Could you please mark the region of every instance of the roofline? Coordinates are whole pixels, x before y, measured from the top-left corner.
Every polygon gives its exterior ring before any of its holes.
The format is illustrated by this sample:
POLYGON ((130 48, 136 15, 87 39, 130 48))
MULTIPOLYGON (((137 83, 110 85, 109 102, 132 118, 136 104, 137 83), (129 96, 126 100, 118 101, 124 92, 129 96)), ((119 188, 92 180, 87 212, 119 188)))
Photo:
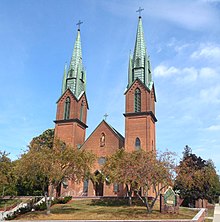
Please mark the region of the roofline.
POLYGON ((118 131, 114 129, 113 131, 112 127, 103 119, 98 125, 92 132, 89 136, 84 142, 81 146, 82 149, 83 147, 83 145, 88 141, 86 140, 90 140, 89 139, 100 125, 104 122, 111 131, 120 139, 124 141, 125 139, 118 131))
POLYGON ((68 88, 64 91, 64 92, 59 98, 56 103, 58 103, 66 92, 69 91, 76 100, 78 101, 78 100, 71 90, 68 88))
POLYGON ((141 86, 142 84, 143 86, 146 90, 150 92, 151 91, 141 80, 137 77, 132 83, 129 87, 128 89, 127 87, 127 89, 124 93, 125 96, 126 94, 134 84, 136 81, 140 82, 141 86))
POLYGON ((84 93, 81 93, 79 98, 78 99, 68 87, 65 91, 60 97, 57 101, 56 103, 58 103, 66 92, 69 91, 73 97, 74 97, 77 102, 80 100, 83 95, 85 95, 87 105, 87 109, 89 109, 89 106, 87 98, 85 91, 81 91, 84 93))

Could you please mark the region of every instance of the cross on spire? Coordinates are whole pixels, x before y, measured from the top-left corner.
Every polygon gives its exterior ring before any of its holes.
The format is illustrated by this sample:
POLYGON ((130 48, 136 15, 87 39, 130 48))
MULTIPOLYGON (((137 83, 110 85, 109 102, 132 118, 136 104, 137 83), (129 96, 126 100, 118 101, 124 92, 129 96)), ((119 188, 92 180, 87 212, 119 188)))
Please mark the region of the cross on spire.
POLYGON ((105 112, 104 118, 105 122, 108 116, 107 112, 106 114, 105 112))
POLYGON ((145 10, 144 9, 140 7, 139 8, 136 12, 140 13, 139 14, 139 17, 141 17, 141 11, 145 10))
POLYGON ((80 30, 80 25, 83 23, 80 19, 79 21, 76 25, 78 26, 78 30, 80 30))

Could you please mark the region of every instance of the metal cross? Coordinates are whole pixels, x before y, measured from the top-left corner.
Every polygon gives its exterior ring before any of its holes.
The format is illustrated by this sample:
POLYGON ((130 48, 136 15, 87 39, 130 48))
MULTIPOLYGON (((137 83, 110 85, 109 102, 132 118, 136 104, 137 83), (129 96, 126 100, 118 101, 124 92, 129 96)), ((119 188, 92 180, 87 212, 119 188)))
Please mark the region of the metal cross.
POLYGON ((104 116, 104 117, 105 122, 108 116, 107 112, 104 116))
POLYGON ((78 25, 78 29, 80 30, 80 26, 83 22, 79 20, 79 22, 75 25, 78 25))
POLYGON ((139 8, 136 12, 140 13, 139 14, 140 17, 141 15, 141 11, 145 10, 140 7, 139 8))

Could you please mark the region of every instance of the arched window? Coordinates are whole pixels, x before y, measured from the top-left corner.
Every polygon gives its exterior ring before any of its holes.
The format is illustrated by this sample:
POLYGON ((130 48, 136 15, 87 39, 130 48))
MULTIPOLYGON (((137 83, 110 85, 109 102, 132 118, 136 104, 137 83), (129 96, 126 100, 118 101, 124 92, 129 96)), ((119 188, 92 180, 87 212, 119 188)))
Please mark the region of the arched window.
POLYGON ((82 121, 83 115, 83 110, 84 106, 83 101, 82 101, 80 109, 80 121, 82 121))
POLYGON ((135 141, 135 149, 138 150, 141 148, 141 143, 139 138, 137 137, 135 141))
POLYGON ((69 119, 70 113, 70 99, 71 98, 67 97, 65 102, 64 113, 64 118, 65 120, 69 119))
POLYGON ((105 135, 106 134, 102 133, 100 139, 100 147, 104 147, 105 145, 105 135))
POLYGON ((135 91, 135 96, 134 101, 135 105, 134 103, 135 108, 134 106, 135 109, 135 112, 141 112, 141 92, 139 88, 138 87, 135 91))

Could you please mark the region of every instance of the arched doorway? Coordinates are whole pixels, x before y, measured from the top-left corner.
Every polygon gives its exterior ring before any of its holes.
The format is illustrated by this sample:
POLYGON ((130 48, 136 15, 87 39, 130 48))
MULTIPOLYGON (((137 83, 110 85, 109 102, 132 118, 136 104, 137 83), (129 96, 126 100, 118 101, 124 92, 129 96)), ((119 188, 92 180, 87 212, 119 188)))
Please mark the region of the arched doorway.
POLYGON ((103 196, 103 185, 104 187, 103 180, 103 176, 101 172, 97 170, 95 173, 96 181, 94 185, 95 193, 96 196, 103 196))

